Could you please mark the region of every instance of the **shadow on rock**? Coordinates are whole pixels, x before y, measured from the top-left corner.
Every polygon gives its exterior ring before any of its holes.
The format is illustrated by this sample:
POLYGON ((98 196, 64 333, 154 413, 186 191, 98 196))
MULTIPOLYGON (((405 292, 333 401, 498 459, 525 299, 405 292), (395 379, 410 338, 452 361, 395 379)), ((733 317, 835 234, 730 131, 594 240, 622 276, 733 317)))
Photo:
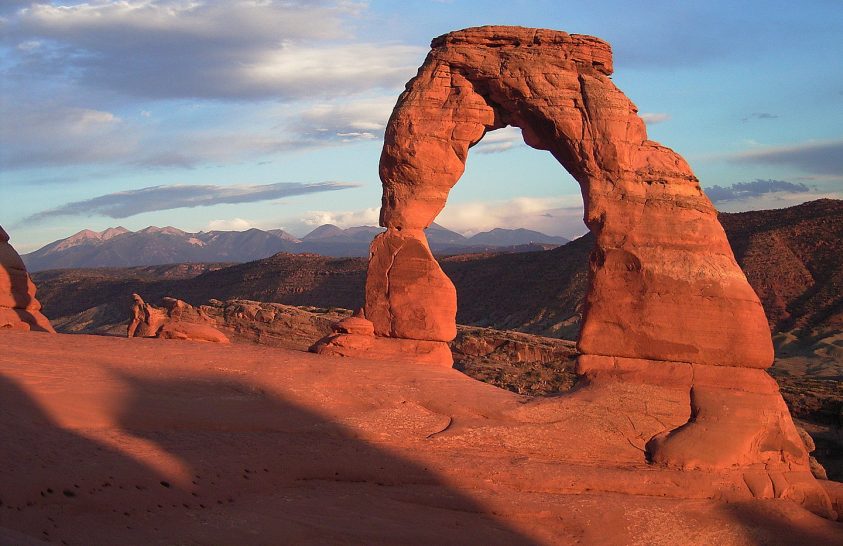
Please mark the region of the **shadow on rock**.
POLYGON ((199 544, 359 543, 444 544, 448 543, 527 544, 536 542, 484 514, 482 505, 442 483, 431 471, 354 437, 339 424, 295 406, 254 385, 212 377, 168 380, 121 376, 131 390, 117 416, 118 431, 138 439, 189 469, 191 484, 177 484, 152 465, 141 463, 137 452, 116 450, 60 427, 14 382, 0 378, 0 431, 4 440, 0 472, 0 528, 66 544, 167 544, 187 542, 199 544))

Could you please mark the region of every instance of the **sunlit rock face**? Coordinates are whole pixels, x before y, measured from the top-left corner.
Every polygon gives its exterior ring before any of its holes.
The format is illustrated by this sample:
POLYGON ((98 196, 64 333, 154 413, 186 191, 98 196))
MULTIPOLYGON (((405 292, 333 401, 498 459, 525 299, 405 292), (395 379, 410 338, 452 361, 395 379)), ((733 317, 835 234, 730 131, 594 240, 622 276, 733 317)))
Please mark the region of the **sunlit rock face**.
POLYGON ((527 145, 550 152, 580 183, 585 205, 585 222, 598 240, 591 262, 592 278, 579 347, 582 353, 731 366, 766 368, 772 363, 772 347, 762 307, 735 260, 714 210, 687 163, 676 152, 647 139, 645 126, 632 102, 611 82, 612 64, 610 45, 596 38, 547 30, 512 27, 481 27, 450 33, 433 40, 431 53, 399 99, 387 128, 380 166, 383 189, 381 223, 389 230, 375 241, 367 288, 367 317, 374 322, 378 335, 446 341, 454 336, 455 291, 429 254, 423 231, 443 209, 449 192, 462 175, 470 147, 480 141, 487 132, 509 125, 520 126, 527 145), (413 306, 407 303, 406 290, 420 294, 413 306))
POLYGON ((9 242, 9 235, 0 226, 0 329, 6 328, 38 331, 55 332, 49 321, 41 312, 41 306, 36 297, 36 288, 29 276, 23 262, 18 254, 9 242))

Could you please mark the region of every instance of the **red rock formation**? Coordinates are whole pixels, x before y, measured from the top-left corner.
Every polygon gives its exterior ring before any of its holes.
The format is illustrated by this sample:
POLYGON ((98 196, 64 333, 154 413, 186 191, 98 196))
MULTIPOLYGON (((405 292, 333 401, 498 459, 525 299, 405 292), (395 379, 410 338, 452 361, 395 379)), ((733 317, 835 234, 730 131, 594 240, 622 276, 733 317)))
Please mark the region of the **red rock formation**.
MULTIPOLYGON (((647 139, 645 127, 634 105, 611 83, 612 63, 609 45, 595 38, 552 31, 509 27, 485 27, 455 32, 435 39, 427 59, 398 102, 386 132, 380 170, 384 186, 381 222, 389 231, 375 239, 367 284, 367 312, 380 335, 434 340, 454 335, 450 325, 425 326, 431 317, 442 317, 455 308, 452 286, 441 287, 442 274, 431 257, 421 279, 406 280, 410 270, 420 272, 392 251, 382 256, 386 241, 416 239, 419 247, 426 247, 423 231, 443 208, 449 191, 462 174, 469 149, 489 131, 509 125, 521 127, 527 145, 549 151, 580 182, 585 200, 585 222, 598 239, 592 262, 592 281, 580 344, 583 353, 762 368, 772 363, 772 351, 762 308, 735 261, 715 212, 686 162, 669 149, 647 139), (427 292, 416 300, 415 320, 393 303, 392 293, 424 283, 427 292), (384 301, 382 286, 389 284, 388 298, 384 301)), ((424 259, 417 253, 412 254, 414 262, 424 259)))
POLYGON ((367 358, 371 359, 398 362, 407 360, 449 367, 453 365, 452 353, 447 343, 442 341, 422 340, 403 338, 391 338, 376 336, 374 324, 365 318, 356 316, 343 319, 332 326, 333 333, 316 342, 310 349, 311 352, 335 356, 367 358))
MULTIPOLYGON (((675 403, 640 440, 649 461, 671 467, 722 472, 741 467, 748 495, 796 499, 820 513, 832 514, 831 502, 810 473, 809 458, 774 382, 761 371, 773 363, 773 348, 763 308, 734 257, 716 212, 687 163, 675 152, 647 138, 645 126, 634 104, 611 82, 612 62, 610 46, 597 38, 554 31, 513 27, 480 27, 450 33, 433 40, 431 53, 399 99, 387 126, 380 164, 383 192, 380 224, 388 229, 373 241, 366 286, 366 316, 372 321, 377 340, 451 341, 455 334, 456 291, 429 251, 424 231, 444 207, 449 192, 462 175, 469 149, 491 131, 510 125, 520 127, 527 145, 550 152, 581 185, 585 208, 584 221, 597 240, 590 261, 590 280, 579 341, 579 371, 592 392, 613 397, 611 383, 645 384, 670 389, 675 403)), ((340 334, 321 348, 348 343, 351 336, 340 334)))
POLYGON ((217 328, 216 322, 199 308, 195 308, 176 298, 166 297, 162 300, 163 307, 159 308, 144 302, 139 295, 133 293, 133 300, 131 316, 132 321, 128 329, 128 337, 154 337, 164 339, 174 339, 221 343, 226 344, 230 342, 227 336, 217 328))
POLYGON ((49 321, 40 311, 41 306, 36 297, 36 288, 29 276, 23 262, 18 254, 10 244, 8 234, 0 226, 0 328, 55 332, 49 321))

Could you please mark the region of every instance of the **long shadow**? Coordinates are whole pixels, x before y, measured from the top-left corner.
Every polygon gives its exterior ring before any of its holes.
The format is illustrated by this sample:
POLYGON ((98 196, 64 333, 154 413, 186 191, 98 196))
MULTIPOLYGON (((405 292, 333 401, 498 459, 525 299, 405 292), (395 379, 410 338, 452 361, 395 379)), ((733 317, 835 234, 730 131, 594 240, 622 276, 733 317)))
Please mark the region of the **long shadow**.
POLYGON ((740 543, 759 546, 785 546, 808 545, 843 546, 843 524, 828 520, 802 510, 798 507, 786 501, 751 501, 749 502, 727 503, 720 506, 719 511, 729 519, 733 520, 743 529, 749 531, 748 536, 740 543))
MULTIPOLYGON (((123 454, 58 426, 14 381, 0 375, 0 437, 2 441, 0 452, 0 528, 17 530, 39 539, 69 544, 83 544, 73 518, 62 517, 68 512, 82 510, 89 511, 101 507, 100 517, 104 528, 117 525, 126 526, 131 519, 124 512, 134 513, 147 509, 149 504, 136 503, 129 507, 122 500, 129 492, 157 488, 161 479, 144 466, 123 454)), ((92 532, 90 538, 105 536, 100 532, 92 532)))
POLYGON ((248 383, 205 377, 178 380, 122 377, 132 389, 118 417, 120 429, 154 444, 189 467, 192 484, 179 485, 131 456, 57 426, 15 383, 0 376, 0 430, 4 444, 0 457, 0 527, 65 544, 275 544, 298 543, 341 544, 531 544, 536 542, 488 515, 479 503, 445 484, 428 469, 362 441, 336 423, 287 402, 248 383))

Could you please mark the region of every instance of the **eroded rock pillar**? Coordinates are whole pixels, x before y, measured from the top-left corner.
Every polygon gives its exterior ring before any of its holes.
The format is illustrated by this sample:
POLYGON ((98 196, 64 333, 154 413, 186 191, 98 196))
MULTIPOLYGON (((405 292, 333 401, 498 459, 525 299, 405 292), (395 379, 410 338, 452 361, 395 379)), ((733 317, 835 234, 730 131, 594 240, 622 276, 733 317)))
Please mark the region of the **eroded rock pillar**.
POLYGON ((0 328, 55 332, 49 321, 41 312, 41 306, 36 297, 36 288, 30 277, 20 256, 9 243, 9 236, 0 226, 0 328))

